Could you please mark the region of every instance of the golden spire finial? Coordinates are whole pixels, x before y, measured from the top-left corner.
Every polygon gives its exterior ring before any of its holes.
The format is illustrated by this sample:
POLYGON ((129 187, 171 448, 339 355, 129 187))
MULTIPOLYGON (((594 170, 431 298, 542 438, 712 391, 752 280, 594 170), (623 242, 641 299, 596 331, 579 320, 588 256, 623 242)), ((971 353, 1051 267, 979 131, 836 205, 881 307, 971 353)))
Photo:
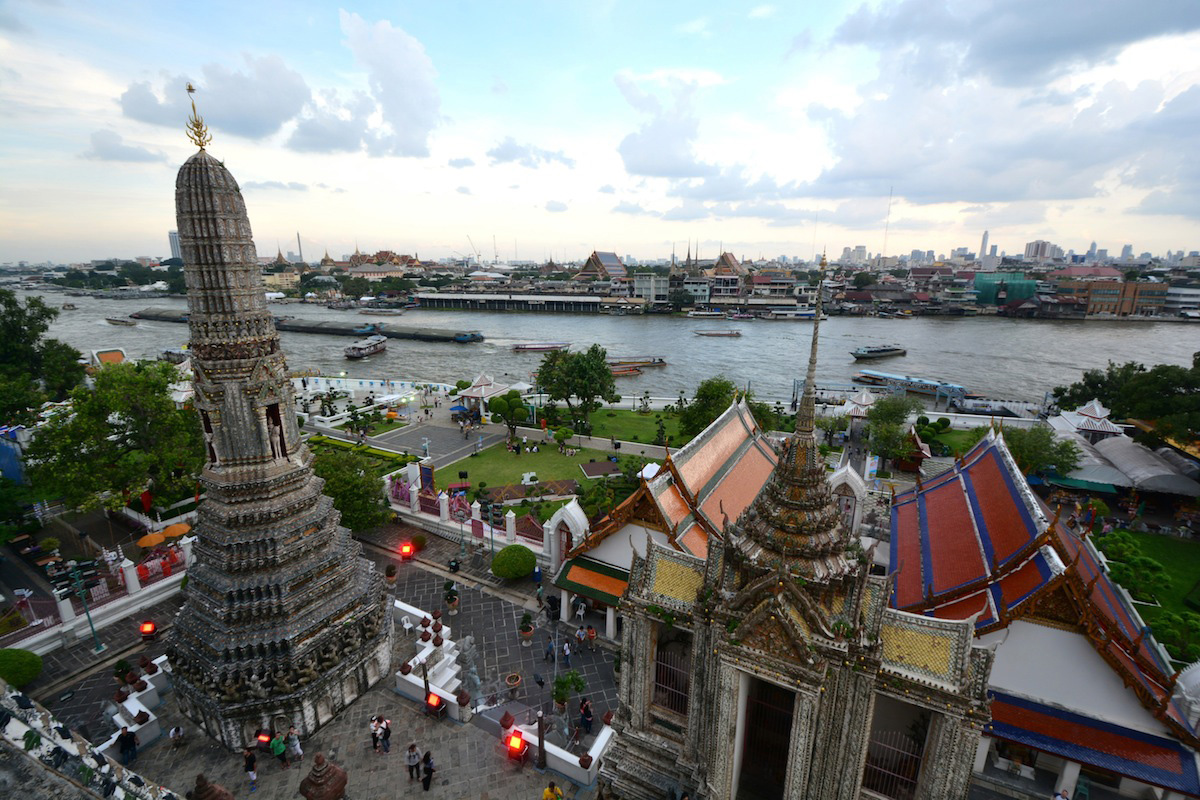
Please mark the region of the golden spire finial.
POLYGON ((192 113, 186 128, 188 138, 203 151, 212 138, 208 131, 203 119, 197 112, 192 96, 196 90, 190 82, 185 86, 191 101, 192 113))

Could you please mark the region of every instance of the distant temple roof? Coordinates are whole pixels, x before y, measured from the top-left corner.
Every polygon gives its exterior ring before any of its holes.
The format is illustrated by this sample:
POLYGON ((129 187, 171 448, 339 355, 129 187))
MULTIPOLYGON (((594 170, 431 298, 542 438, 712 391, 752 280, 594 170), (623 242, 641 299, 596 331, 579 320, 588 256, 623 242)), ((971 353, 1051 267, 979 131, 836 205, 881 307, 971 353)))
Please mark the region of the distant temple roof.
POLYGON ((590 278, 601 279, 624 278, 628 275, 626 268, 615 252, 599 251, 593 251, 585 263, 581 271, 574 276, 575 281, 590 278))

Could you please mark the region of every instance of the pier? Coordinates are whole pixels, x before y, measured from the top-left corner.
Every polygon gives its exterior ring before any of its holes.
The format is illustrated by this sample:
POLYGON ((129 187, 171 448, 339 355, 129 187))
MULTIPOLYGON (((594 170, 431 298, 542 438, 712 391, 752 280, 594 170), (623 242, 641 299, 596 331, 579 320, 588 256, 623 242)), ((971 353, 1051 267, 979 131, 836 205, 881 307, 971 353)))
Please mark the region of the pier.
MULTIPOLYGON (((483 341, 484 337, 477 331, 459 331, 443 329, 394 325, 390 322, 335 321, 311 320, 276 316, 274 325, 280 331, 362 337, 369 334, 381 335, 389 338, 439 342, 471 343, 483 341)), ((174 309, 153 307, 131 314, 132 318, 185 324, 188 320, 186 312, 174 309)))

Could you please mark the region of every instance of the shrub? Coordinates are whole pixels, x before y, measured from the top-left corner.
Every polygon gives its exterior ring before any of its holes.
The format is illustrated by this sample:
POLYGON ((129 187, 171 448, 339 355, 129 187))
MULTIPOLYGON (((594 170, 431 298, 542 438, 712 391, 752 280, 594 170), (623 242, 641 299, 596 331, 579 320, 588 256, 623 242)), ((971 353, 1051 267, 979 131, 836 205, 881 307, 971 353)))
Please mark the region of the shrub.
POLYGON ((556 703, 565 704, 572 690, 577 693, 584 691, 585 683, 578 670, 572 669, 555 678, 552 691, 553 698, 556 703))
POLYGON ((423 534, 417 534, 412 539, 412 543, 416 551, 420 551, 424 549, 427 543, 427 537, 423 534))
POLYGON ((46 551, 52 551, 58 549, 60 545, 60 540, 54 537, 46 537, 41 540, 39 544, 42 549, 46 551))
POLYGON ((397 572, 397 566, 393 563, 389 563, 385 569, 385 575, 390 578, 396 576, 397 572))
POLYGON ((918 417, 916 421, 916 425, 918 429, 924 428, 929 425, 930 421, 927 416, 922 415, 918 417))
POLYGON ((40 655, 27 650, 12 648, 0 649, 0 677, 16 688, 24 687, 38 677, 43 667, 43 661, 40 655))
POLYGON ((519 544, 513 544, 507 546, 496 554, 492 562, 491 571, 498 577, 504 579, 515 579, 529 576, 536 566, 536 556, 529 548, 519 544))
POLYGON ((947 417, 941 417, 936 420, 936 425, 943 431, 950 428, 951 422, 947 417))

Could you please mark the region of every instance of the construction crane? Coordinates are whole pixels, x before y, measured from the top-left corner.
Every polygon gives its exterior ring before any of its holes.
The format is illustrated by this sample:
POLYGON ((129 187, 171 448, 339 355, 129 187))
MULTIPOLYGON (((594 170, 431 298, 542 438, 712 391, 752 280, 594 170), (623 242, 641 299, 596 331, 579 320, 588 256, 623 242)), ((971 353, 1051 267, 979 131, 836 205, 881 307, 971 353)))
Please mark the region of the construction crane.
POLYGON ((480 252, 471 239, 470 235, 467 235, 468 240, 475 255, 477 264, 481 265, 483 264, 482 259, 480 252))

